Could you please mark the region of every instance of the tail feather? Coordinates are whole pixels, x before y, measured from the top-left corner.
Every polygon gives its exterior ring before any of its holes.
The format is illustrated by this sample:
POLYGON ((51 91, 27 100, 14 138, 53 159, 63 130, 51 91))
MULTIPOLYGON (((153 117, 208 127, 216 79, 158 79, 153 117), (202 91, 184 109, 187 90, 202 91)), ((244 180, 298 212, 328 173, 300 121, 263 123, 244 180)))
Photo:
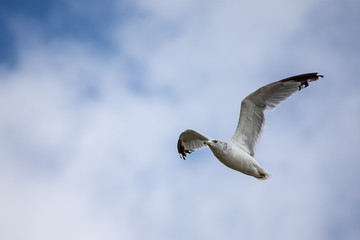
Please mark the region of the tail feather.
POLYGON ((258 170, 258 176, 256 178, 259 180, 265 180, 269 178, 270 176, 270 174, 269 174, 263 170, 258 170))

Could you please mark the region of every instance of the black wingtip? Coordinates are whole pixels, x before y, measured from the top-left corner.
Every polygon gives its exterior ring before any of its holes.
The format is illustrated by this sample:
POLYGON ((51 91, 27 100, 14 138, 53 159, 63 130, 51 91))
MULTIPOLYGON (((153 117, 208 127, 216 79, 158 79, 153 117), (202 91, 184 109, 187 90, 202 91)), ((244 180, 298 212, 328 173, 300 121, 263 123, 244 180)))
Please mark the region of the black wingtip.
POLYGON ((180 158, 183 158, 181 159, 186 160, 186 152, 184 146, 182 144, 180 139, 179 138, 177 145, 178 152, 180 156, 180 158))
POLYGON ((318 79, 320 77, 324 77, 324 76, 317 73, 318 72, 314 72, 312 73, 308 73, 297 75, 280 80, 283 82, 290 81, 296 81, 301 82, 307 80, 314 81, 318 79))
POLYGON ((317 73, 313 73, 315 74, 314 78, 310 78, 309 81, 315 81, 319 79, 317 78, 324 78, 324 75, 319 74, 317 73))
POLYGON ((281 80, 283 82, 291 81, 295 81, 300 82, 299 91, 304 88, 308 87, 310 82, 318 80, 319 77, 323 78, 324 76, 315 72, 313 73, 307 73, 294 76, 281 80))

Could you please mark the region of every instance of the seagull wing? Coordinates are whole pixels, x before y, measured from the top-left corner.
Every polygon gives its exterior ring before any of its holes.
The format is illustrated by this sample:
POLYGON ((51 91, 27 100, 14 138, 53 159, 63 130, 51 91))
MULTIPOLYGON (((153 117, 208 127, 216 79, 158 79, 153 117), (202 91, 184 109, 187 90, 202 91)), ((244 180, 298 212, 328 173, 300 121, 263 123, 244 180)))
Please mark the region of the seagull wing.
POLYGON ((204 142, 209 140, 210 139, 197 132, 189 129, 181 133, 177 144, 178 151, 180 155, 180 157, 184 159, 185 160, 187 154, 189 154, 198 149, 203 148, 208 146, 204 143, 204 142))
POLYGON ((308 86, 309 82, 316 81, 318 78, 323 76, 316 73, 308 73, 306 74, 298 75, 265 85, 249 95, 242 101, 239 120, 235 133, 230 141, 242 148, 252 156, 254 156, 255 146, 259 139, 265 122, 264 111, 266 109, 273 109, 293 94, 308 86))

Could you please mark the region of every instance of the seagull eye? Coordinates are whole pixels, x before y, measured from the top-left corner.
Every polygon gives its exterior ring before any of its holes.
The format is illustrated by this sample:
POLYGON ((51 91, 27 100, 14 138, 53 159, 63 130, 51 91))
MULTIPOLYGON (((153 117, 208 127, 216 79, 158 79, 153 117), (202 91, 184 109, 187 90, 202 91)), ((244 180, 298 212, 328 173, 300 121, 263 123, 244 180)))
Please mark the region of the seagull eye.
POLYGON ((217 140, 213 140, 213 141, 215 144, 219 142, 217 140))

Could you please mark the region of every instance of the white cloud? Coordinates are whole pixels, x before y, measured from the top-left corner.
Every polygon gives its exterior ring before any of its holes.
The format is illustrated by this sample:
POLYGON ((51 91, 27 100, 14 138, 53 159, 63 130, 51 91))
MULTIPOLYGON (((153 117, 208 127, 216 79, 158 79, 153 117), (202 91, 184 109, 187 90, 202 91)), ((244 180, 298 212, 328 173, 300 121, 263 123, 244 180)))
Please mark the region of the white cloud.
MULTIPOLYGON (((322 2, 300 1, 291 4, 283 1, 269 2, 229 2, 175 1, 171 3, 137 1, 135 6, 141 15, 116 23, 108 35, 117 47, 115 52, 108 54, 84 42, 59 39, 44 41, 41 28, 26 30, 18 26, 19 64, 13 69, 2 69, 0 87, 0 163, 1 200, 0 233, 6 239, 120 239, 175 239, 194 238, 217 239, 265 239, 331 239, 329 227, 341 219, 344 223, 358 219, 355 209, 360 198, 356 188, 359 151, 357 147, 359 143, 359 84, 348 80, 357 70, 336 59, 344 53, 321 45, 317 38, 298 43, 291 38, 312 27, 306 20, 322 2), (272 175, 269 181, 261 182, 223 167, 207 149, 194 153, 185 162, 179 159, 176 152, 176 143, 179 132, 191 127, 216 138, 229 139, 237 123, 241 98, 263 84, 308 68, 319 69, 326 77, 305 90, 295 95, 273 112, 267 112, 268 124, 256 155, 257 159, 272 175), (297 56, 293 67, 292 55, 286 56, 287 51, 297 56)), ((339 224, 336 230, 339 236, 357 237, 359 233, 354 225, 345 228, 339 224)))

